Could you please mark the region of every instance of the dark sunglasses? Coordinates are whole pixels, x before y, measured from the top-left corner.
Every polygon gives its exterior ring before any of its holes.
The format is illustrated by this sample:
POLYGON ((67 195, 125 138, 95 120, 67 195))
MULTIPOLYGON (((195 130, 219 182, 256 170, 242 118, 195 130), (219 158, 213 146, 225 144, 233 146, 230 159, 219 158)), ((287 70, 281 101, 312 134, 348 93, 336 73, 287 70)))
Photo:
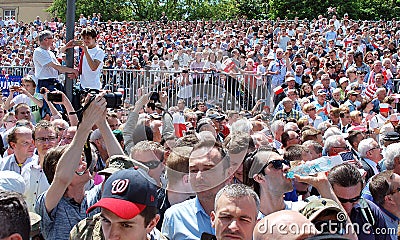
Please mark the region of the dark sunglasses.
POLYGON ((153 161, 146 162, 138 161, 141 163, 146 166, 150 169, 154 169, 158 167, 161 163, 161 161, 159 160, 151 160, 153 161))
POLYGON ((361 195, 358 196, 350 199, 346 199, 338 197, 337 197, 340 202, 343 203, 354 203, 361 199, 361 195))
POLYGON ((277 170, 283 169, 283 164, 284 164, 290 167, 291 165, 290 166, 290 161, 288 160, 272 160, 270 161, 266 164, 264 166, 260 171, 259 173, 263 174, 264 175, 265 175, 265 171, 264 173, 265 168, 267 168, 271 163, 273 167, 273 168, 277 170))

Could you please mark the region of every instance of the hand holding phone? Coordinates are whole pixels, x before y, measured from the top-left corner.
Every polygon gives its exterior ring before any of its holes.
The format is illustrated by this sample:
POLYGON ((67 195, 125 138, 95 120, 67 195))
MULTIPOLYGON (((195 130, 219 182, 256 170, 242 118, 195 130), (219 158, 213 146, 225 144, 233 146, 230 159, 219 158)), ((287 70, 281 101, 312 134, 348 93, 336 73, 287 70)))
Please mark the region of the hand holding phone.
POLYGON ((62 102, 62 95, 61 93, 53 92, 55 93, 49 92, 51 93, 47 93, 47 97, 48 101, 55 102, 62 102))
POLYGON ((83 46, 83 41, 81 40, 74 40, 74 46, 83 46))

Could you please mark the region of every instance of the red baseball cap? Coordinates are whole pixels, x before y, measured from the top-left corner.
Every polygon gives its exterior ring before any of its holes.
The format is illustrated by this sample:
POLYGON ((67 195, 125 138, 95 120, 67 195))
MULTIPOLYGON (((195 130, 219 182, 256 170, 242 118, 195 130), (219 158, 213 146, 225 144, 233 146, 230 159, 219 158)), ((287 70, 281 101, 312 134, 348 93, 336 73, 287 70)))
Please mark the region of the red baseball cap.
POLYGON ((141 169, 124 169, 126 170, 121 170, 111 175, 105 183, 101 199, 87 210, 87 213, 98 207, 104 208, 112 212, 122 219, 131 219, 139 214, 148 206, 153 207, 157 207, 156 193, 157 187, 154 181, 146 172, 141 169))

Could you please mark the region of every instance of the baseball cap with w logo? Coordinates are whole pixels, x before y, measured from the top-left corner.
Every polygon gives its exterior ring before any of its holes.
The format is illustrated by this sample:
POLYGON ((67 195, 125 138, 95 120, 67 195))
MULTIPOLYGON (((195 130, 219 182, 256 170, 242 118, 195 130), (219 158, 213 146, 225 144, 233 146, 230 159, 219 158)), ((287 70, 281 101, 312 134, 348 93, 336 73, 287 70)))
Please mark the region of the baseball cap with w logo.
POLYGON ((126 219, 132 219, 143 211, 147 206, 152 207, 157 207, 156 193, 157 189, 156 183, 152 179, 146 172, 139 168, 137 169, 128 169, 117 171, 109 177, 105 183, 101 199, 87 210, 88 213, 98 207, 104 208, 112 212, 121 218, 126 219))

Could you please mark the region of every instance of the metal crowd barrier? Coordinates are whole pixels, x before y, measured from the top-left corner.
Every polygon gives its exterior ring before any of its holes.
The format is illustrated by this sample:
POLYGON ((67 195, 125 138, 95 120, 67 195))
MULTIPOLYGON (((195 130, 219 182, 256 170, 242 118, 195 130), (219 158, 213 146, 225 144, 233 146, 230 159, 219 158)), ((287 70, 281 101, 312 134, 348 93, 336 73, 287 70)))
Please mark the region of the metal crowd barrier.
MULTIPOLYGON (((142 94, 155 91, 158 92, 165 91, 168 96, 168 107, 176 105, 179 99, 185 100, 187 106, 191 106, 197 102, 201 101, 211 106, 218 106, 225 110, 231 109, 240 110, 251 110, 254 106, 257 100, 262 99, 265 105, 270 105, 271 88, 269 79, 265 76, 253 74, 230 74, 223 72, 191 72, 185 73, 180 71, 141 70, 119 69, 103 69, 102 80, 102 88, 116 92, 123 92, 125 101, 134 104, 142 94)), ((32 68, 26 67, 18 67, 0 66, 1 71, 0 80, 0 88, 7 89, 10 84, 15 85, 25 74, 32 74, 32 68)))
POLYGON ((163 91, 167 92, 168 98, 168 106, 174 106, 180 98, 185 100, 187 105, 190 106, 200 101, 212 106, 217 105, 225 110, 229 109, 242 110, 251 110, 254 106, 257 100, 263 99, 268 106, 271 92, 267 77, 254 74, 230 74, 222 72, 210 72, 206 73, 200 72, 191 72, 185 73, 181 71, 139 70, 125 70, 103 69, 103 88, 111 90, 124 92, 124 96, 129 102, 134 103, 143 94, 153 91, 159 92, 163 91))

